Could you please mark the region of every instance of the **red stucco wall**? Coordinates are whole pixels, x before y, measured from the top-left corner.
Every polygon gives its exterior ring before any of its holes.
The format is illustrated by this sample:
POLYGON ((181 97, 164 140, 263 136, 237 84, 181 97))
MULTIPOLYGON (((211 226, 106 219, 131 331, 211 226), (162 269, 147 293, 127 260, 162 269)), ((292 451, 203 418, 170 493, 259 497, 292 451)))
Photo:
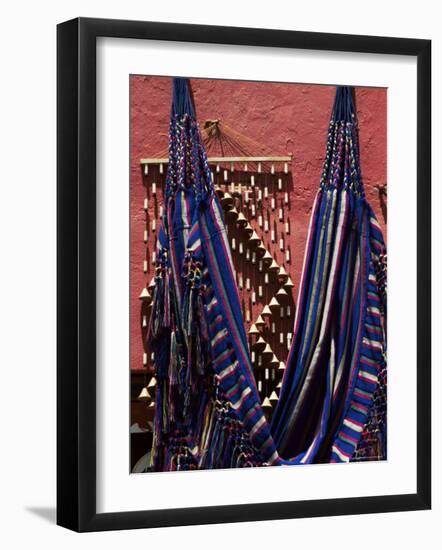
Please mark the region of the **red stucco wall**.
MULTIPOLYGON (((293 290, 296 298, 311 208, 318 184, 323 161, 326 135, 335 88, 331 86, 204 80, 192 79, 191 83, 199 121, 207 119, 220 119, 241 133, 264 145, 276 155, 293 154, 290 170, 292 185, 290 192, 290 210, 291 232, 287 238, 291 251, 291 262, 288 267, 295 286, 293 290)), ((146 257, 146 247, 142 239, 147 217, 142 205, 146 194, 140 163, 141 158, 150 157, 167 148, 168 139, 167 135, 171 100, 171 78, 132 76, 130 109, 131 125, 130 173, 131 217, 131 369, 141 369, 144 349, 140 318, 140 301, 138 297, 142 288, 152 278, 151 247, 148 252, 148 274, 143 273, 143 262, 146 257)), ((385 212, 382 212, 379 192, 375 185, 386 185, 386 165, 387 151, 386 140, 387 90, 375 88, 356 88, 356 101, 360 130, 361 162, 367 197, 371 203, 385 232, 385 212)), ((149 221, 158 215, 158 203, 155 212, 153 203, 149 203, 149 221)))

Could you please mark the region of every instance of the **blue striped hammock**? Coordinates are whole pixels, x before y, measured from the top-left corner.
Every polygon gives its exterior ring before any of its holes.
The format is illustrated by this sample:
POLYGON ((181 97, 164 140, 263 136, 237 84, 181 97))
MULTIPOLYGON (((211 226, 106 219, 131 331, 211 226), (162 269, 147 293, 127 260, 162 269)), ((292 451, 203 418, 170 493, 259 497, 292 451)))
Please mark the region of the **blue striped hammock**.
POLYGON ((210 170, 186 80, 174 78, 174 94, 170 126, 169 164, 166 180, 164 214, 158 239, 154 294, 148 337, 154 351, 157 386, 151 469, 157 471, 339 462, 349 462, 364 454, 362 433, 371 427, 377 456, 386 456, 385 418, 380 419, 376 406, 386 367, 386 251, 380 227, 365 197, 360 172, 357 128, 351 88, 338 86, 329 129, 325 160, 319 188, 313 205, 299 291, 293 337, 279 399, 270 424, 262 408, 253 371, 221 206, 213 185, 210 170))

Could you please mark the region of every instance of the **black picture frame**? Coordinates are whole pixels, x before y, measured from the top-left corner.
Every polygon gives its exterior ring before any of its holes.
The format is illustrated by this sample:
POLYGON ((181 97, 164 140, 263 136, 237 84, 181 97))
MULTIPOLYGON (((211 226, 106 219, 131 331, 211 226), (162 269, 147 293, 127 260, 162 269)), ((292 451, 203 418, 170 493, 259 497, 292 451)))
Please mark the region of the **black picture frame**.
POLYGON ((431 40, 348 35, 150 22, 79 18, 59 24, 57 30, 57 179, 58 183, 57 200, 57 416, 57 524, 79 532, 201 524, 418 510, 430 509, 431 502, 431 172, 431 40), (417 492, 413 494, 235 505, 109 513, 96 512, 96 188, 96 37, 106 37, 308 49, 329 51, 404 55, 417 57, 417 358, 417 492))

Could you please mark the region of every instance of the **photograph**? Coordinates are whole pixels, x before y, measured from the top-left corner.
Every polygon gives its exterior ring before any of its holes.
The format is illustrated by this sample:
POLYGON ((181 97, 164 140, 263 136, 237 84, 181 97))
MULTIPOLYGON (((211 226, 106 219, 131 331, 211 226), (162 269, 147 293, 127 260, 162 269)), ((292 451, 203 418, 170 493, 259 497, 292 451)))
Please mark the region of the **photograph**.
POLYGON ((346 85, 218 79, 129 74, 130 239, 130 426, 130 473, 159 472, 382 461, 388 460, 387 337, 387 148, 388 88, 346 85))
POLYGON ((57 523, 75 531, 98 531, 428 510, 431 506, 431 41, 427 39, 145 21, 77 18, 58 25, 57 188, 57 523))
POLYGON ((2 548, 23 550, 42 542, 46 550, 135 547, 225 550, 227 546, 269 550, 288 541, 313 550, 346 544, 365 550, 437 548, 442 525, 442 475, 440 471, 442 402, 437 393, 442 384, 442 307, 441 186, 432 176, 442 145, 442 32, 436 2, 370 2, 341 6, 322 0, 304 3, 275 0, 269 5, 225 0, 220 5, 201 1, 121 2, 98 0, 53 1, 5 3, 2 32, 1 141, 2 328, 1 471, 2 548))

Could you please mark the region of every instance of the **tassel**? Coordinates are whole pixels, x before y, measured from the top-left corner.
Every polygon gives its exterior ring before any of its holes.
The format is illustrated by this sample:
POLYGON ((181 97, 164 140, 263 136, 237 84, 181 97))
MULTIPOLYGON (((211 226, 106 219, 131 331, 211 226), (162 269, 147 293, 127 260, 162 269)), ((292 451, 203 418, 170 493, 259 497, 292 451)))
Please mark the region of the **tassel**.
POLYGON ((184 415, 186 422, 191 423, 191 416, 192 402, 200 403, 201 384, 206 371, 206 367, 209 361, 209 332, 206 319, 203 295, 205 287, 202 281, 202 264, 194 258, 190 250, 185 256, 183 270, 183 278, 187 281, 182 306, 182 327, 184 339, 187 349, 185 371, 183 378, 182 391, 184 395, 184 415))
POLYGON ((171 333, 170 344, 170 352, 169 375, 169 387, 175 386, 179 383, 178 376, 178 361, 177 352, 176 333, 174 329, 171 333))
POLYGON ((163 329, 169 328, 171 319, 170 304, 170 278, 167 251, 163 250, 159 255, 159 259, 156 266, 155 281, 152 303, 152 312, 148 331, 149 339, 156 340, 162 335, 163 329))

